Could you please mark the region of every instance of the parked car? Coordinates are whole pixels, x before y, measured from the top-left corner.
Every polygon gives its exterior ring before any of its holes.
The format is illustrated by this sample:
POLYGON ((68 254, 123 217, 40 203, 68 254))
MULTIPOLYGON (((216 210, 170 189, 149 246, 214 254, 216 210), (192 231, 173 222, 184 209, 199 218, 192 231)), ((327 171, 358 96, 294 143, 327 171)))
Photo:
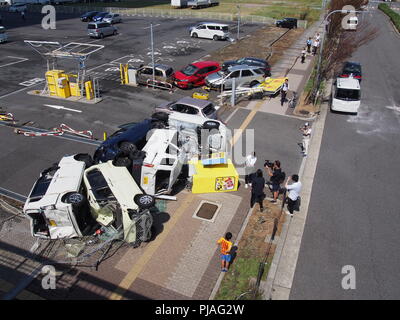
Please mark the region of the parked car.
POLYGON ((358 80, 351 76, 347 78, 338 78, 334 84, 332 92, 332 97, 331 110, 334 111, 357 114, 360 105, 361 95, 360 84, 358 80))
POLYGON ((227 40, 230 38, 229 27, 227 24, 216 23, 212 22, 202 22, 190 28, 190 36, 194 38, 203 38, 212 39, 216 41, 219 40, 227 40))
POLYGON ((87 12, 80 17, 80 18, 82 22, 89 22, 93 20, 93 16, 94 17, 98 14, 100 13, 97 11, 89 11, 91 12, 87 12))
POLYGON ((95 22, 99 22, 103 20, 103 18, 109 14, 108 12, 100 12, 92 18, 92 21, 95 22))
POLYGON ((120 23, 122 22, 122 19, 120 15, 119 14, 111 13, 110 13, 105 16, 104 17, 102 21, 107 22, 111 24, 120 23))
POLYGON ((19 12, 26 11, 27 9, 27 5, 25 4, 19 3, 21 4, 15 3, 17 4, 14 4, 10 6, 9 5, 8 11, 11 12, 19 12))
POLYGON ((229 67, 227 71, 221 71, 212 74, 206 77, 205 82, 208 87, 215 88, 232 89, 233 79, 235 79, 235 86, 237 87, 241 86, 248 85, 252 87, 259 84, 263 82, 265 78, 264 70, 259 67, 255 66, 239 65, 229 67))
POLYGON ((271 75, 271 68, 269 64, 266 60, 258 58, 252 57, 245 57, 236 60, 232 60, 226 61, 222 64, 222 70, 227 70, 229 66, 230 67, 236 65, 242 65, 255 66, 259 67, 263 69, 266 77, 272 76, 271 75))
POLYGON ((7 36, 6 29, 2 26, 0 26, 0 43, 3 43, 8 41, 8 34, 7 36))
POLYGON ((221 68, 218 62, 214 61, 200 61, 202 62, 197 62, 190 64, 180 71, 176 71, 172 77, 175 85, 183 89, 187 88, 189 89, 198 86, 204 85, 205 83, 204 79, 210 74, 218 72, 221 68))
POLYGON ((219 1, 215 0, 192 0, 187 2, 187 7, 189 7, 193 9, 198 9, 208 7, 215 6, 219 5, 219 1))
POLYGON ((276 26, 279 27, 292 29, 293 28, 297 28, 297 19, 293 18, 283 18, 285 19, 277 20, 276 22, 276 26))
POLYGON ((161 112, 174 113, 174 112, 203 117, 203 118, 208 119, 217 119, 217 110, 213 103, 206 100, 196 99, 189 97, 185 97, 178 100, 171 102, 167 102, 155 108, 155 112, 161 112))
POLYGON ((127 169, 123 167, 115 166, 111 161, 92 166, 84 171, 84 183, 87 190, 89 204, 91 213, 95 220, 102 226, 114 229, 113 231, 123 230, 123 241, 137 245, 144 241, 148 241, 151 236, 151 227, 153 223, 153 218, 148 209, 155 206, 155 200, 153 196, 144 194, 127 169))
MULTIPOLYGON (((120 129, 111 135, 104 141, 102 143, 94 153, 94 160, 96 163, 101 162, 106 162, 110 160, 116 160, 118 165, 128 161, 128 158, 134 151, 141 150, 146 143, 146 135, 151 129, 165 127, 165 122, 159 119, 151 118, 138 123, 131 123, 121 126, 120 129)), ((165 120, 168 118, 164 116, 165 120)))
MULTIPOLYGON (((170 66, 162 64, 155 64, 154 66, 154 70, 155 80, 163 82, 172 83, 172 76, 174 72, 173 68, 170 66)), ((147 65, 145 66, 140 66, 138 70, 137 71, 137 83, 146 85, 148 80, 153 79, 153 69, 152 65, 147 65)))
POLYGON ((69 238, 80 237, 92 234, 95 222, 90 213, 86 197, 86 192, 82 185, 82 181, 84 170, 92 164, 91 156, 83 154, 71 156, 66 156, 62 158, 60 162, 45 170, 41 173, 28 196, 23 209, 23 213, 29 218, 32 236, 47 239, 69 238))
POLYGON ((118 32, 117 28, 109 23, 105 22, 90 22, 88 25, 88 35, 91 37, 99 38, 103 38, 106 36, 112 35, 116 35, 118 32))
POLYGON ((362 77, 362 68, 360 63, 354 62, 348 62, 350 61, 346 62, 345 63, 341 72, 339 76, 341 78, 347 78, 351 76, 352 74, 353 78, 358 79, 361 83, 362 77))

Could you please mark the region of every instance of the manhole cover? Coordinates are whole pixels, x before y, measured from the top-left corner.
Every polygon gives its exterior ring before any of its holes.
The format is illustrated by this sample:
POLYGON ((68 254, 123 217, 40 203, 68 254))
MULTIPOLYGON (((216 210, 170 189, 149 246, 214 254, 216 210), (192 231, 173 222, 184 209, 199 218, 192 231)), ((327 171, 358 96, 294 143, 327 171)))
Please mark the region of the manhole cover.
POLYGON ((300 110, 299 113, 304 114, 306 115, 310 113, 309 111, 305 110, 300 110))
POLYGON ((213 203, 206 201, 202 201, 199 206, 195 212, 194 217, 197 218, 208 221, 213 222, 220 208, 220 204, 213 203))

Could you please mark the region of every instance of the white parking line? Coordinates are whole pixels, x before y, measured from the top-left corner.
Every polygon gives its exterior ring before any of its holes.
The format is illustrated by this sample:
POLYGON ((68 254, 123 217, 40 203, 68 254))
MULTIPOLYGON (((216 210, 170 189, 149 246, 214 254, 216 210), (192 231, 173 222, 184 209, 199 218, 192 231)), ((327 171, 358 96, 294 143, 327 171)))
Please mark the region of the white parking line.
POLYGON ((0 68, 12 65, 23 62, 28 60, 30 59, 17 57, 11 56, 6 56, 6 58, 19 59, 19 61, 16 61, 2 65, 0 65, 0 68))
POLYGON ((81 110, 73 109, 62 106, 54 105, 44 104, 44 106, 60 110, 64 110, 76 112, 80 113, 82 112, 81 110))

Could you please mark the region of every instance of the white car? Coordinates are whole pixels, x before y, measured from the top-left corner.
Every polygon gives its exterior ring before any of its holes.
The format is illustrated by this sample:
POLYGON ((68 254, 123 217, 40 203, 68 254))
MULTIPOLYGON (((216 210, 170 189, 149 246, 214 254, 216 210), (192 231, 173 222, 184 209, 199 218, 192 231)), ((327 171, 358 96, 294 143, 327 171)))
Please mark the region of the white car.
POLYGON ((153 219, 151 214, 147 209, 154 207, 155 203, 154 197, 150 195, 144 194, 129 172, 125 167, 114 166, 113 161, 108 161, 91 167, 85 170, 84 177, 84 181, 87 191, 90 208, 92 215, 100 225, 113 229, 116 232, 122 229, 123 233, 123 239, 128 243, 136 244, 139 242, 148 241, 151 236, 151 227, 153 223, 153 219))
POLYGON ((122 19, 120 15, 118 14, 112 13, 108 13, 102 20, 102 22, 107 22, 111 24, 120 23, 122 23, 122 19))
POLYGON ((190 36, 194 38, 206 38, 216 40, 214 41, 221 40, 227 40, 230 38, 229 27, 227 24, 216 23, 210 22, 202 22, 190 28, 190 36))
POLYGON ((0 43, 3 43, 8 41, 8 34, 7 36, 6 29, 2 26, 0 26, 0 43))
POLYGON ((16 3, 18 4, 14 4, 9 7, 9 12, 19 12, 26 11, 27 9, 27 5, 25 4, 20 4, 16 3))
POLYGON ((334 111, 357 114, 360 104, 361 95, 360 82, 356 79, 351 76, 348 78, 337 78, 332 91, 332 99, 331 110, 334 111))
POLYGON ((62 158, 60 162, 45 170, 41 173, 39 178, 34 185, 24 205, 23 212, 30 220, 31 228, 32 236, 48 239, 70 238, 79 237, 90 234, 93 230, 91 228, 94 221, 90 215, 87 204, 85 193, 81 183, 84 171, 91 161, 88 155, 79 154, 74 156, 66 156, 62 158))

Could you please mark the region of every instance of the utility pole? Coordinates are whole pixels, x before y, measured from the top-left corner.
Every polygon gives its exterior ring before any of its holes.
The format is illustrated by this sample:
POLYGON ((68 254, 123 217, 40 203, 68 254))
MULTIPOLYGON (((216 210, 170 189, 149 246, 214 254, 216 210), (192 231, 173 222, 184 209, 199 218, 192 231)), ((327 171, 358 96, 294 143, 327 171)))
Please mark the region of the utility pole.
POLYGON ((239 40, 240 36, 240 7, 241 6, 237 5, 238 11, 238 18, 237 33, 237 40, 239 40))
POLYGON ((151 48, 152 64, 152 70, 153 72, 152 76, 153 82, 153 86, 155 83, 155 68, 154 53, 154 49, 153 32, 153 26, 152 22, 150 26, 151 34, 151 48))

